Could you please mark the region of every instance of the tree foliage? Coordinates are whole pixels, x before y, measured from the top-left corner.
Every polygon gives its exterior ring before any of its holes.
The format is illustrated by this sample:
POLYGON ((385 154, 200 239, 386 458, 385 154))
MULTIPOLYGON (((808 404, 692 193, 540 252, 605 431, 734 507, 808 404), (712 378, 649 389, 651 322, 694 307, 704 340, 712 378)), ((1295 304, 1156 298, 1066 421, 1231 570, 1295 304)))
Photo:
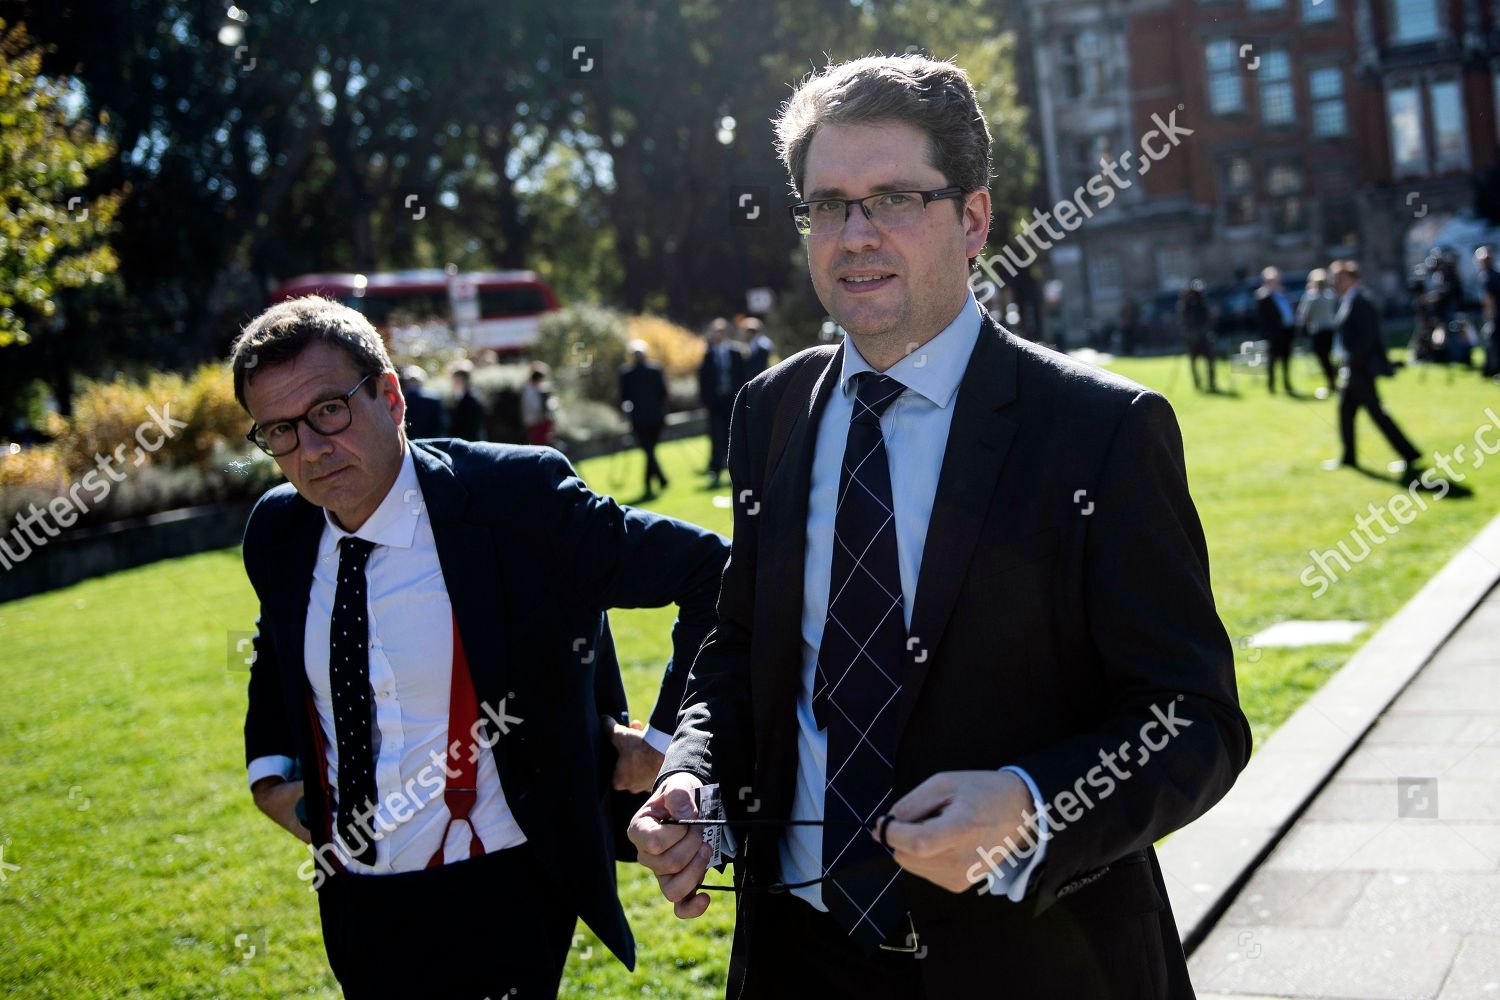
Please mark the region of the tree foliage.
POLYGON ((988 0, 906 0, 878 5, 862 0, 617 0, 454 2, 262 0, 242 10, 188 0, 0 0, 0 15, 21 13, 50 48, 43 68, 55 80, 76 80, 85 111, 105 122, 120 152, 99 174, 100 190, 128 190, 115 239, 125 293, 112 302, 88 301, 66 319, 118 332, 110 359, 174 367, 217 356, 276 281, 302 272, 455 265, 462 268, 527 267, 541 272, 568 301, 585 300, 696 324, 711 316, 744 311, 747 287, 776 288, 797 325, 815 329, 818 316, 795 235, 786 219, 787 181, 773 150, 771 119, 795 82, 826 61, 914 49, 959 58, 979 87, 996 136, 995 219, 1001 233, 1020 212, 1036 168, 1012 82, 1011 36, 988 0), (739 203, 747 193, 762 211, 746 220, 739 203))
POLYGON ((39 328, 47 328, 56 314, 60 289, 102 284, 119 265, 115 253, 105 240, 122 198, 116 193, 90 199, 83 194, 91 171, 114 156, 114 145, 91 123, 69 111, 67 86, 40 76, 42 55, 21 26, 0 22, 0 348, 27 343, 39 328))

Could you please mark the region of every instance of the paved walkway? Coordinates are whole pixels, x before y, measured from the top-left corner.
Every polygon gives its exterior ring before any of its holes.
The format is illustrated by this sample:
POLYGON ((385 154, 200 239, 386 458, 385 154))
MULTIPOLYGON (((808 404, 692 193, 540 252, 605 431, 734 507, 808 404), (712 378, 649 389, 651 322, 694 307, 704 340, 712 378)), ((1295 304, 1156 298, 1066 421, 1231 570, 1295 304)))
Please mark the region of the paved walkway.
POLYGON ((1337 998, 1341 1000, 1500 1000, 1500 588, 1495 588, 1391 706, 1252 877, 1189 961, 1199 1000, 1241 1000, 1292 997, 1337 998))

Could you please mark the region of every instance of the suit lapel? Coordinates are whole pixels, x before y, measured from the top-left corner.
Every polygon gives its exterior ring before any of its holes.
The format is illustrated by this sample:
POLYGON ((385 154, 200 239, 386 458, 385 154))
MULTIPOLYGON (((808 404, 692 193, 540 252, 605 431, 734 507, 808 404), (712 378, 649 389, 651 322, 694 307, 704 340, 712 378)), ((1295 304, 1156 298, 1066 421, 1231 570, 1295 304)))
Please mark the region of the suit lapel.
POLYGON ((411 444, 414 466, 433 532, 440 565, 480 706, 490 705, 498 711, 501 700, 508 692, 507 659, 502 653, 504 646, 503 592, 490 526, 469 520, 470 495, 454 473, 450 456, 422 445, 411 444))
POLYGON ((1000 411, 1016 397, 1017 348, 1006 340, 1005 335, 986 317, 963 377, 957 397, 925 542, 912 616, 897 719, 898 740, 915 705, 931 662, 929 652, 940 644, 986 518, 991 515, 992 497, 1018 425, 1000 411))
POLYGON ((772 686, 768 697, 754 699, 760 708, 761 745, 767 745, 774 727, 794 708, 801 675, 801 628, 809 489, 819 421, 832 392, 836 389, 844 355, 842 345, 828 357, 807 401, 795 401, 797 414, 780 457, 776 460, 765 485, 764 522, 761 527, 757 574, 768 583, 769 608, 757 617, 762 636, 771 644, 769 663, 775 668, 764 680, 772 686))
POLYGON ((270 565, 277 578, 271 589, 279 672, 285 702, 291 719, 305 719, 308 687, 304 650, 308 605, 319 546, 326 522, 322 510, 298 496, 293 503, 290 528, 275 546, 270 565))

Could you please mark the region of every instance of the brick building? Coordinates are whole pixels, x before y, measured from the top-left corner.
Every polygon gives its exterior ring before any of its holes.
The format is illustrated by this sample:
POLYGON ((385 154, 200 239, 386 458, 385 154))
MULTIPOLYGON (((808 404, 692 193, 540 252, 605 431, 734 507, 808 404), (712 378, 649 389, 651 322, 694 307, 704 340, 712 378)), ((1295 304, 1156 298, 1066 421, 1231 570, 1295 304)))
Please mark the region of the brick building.
POLYGON ((1500 0, 1017 0, 1023 94, 1034 110, 1031 126, 1044 155, 1039 200, 1050 205, 1067 200, 1108 160, 1134 150, 1137 166, 1146 161, 1139 148, 1154 119, 1171 114, 1194 133, 1143 170, 1118 169, 1117 197, 1047 253, 1041 275, 1062 289, 1047 323, 1049 334, 1077 344, 1088 325, 1115 322, 1128 301, 1149 312, 1193 276, 1219 287, 1252 279, 1266 263, 1295 274, 1346 255, 1361 261, 1373 291, 1398 300, 1411 265, 1445 222, 1473 207, 1475 175, 1496 165, 1500 80, 1500 0))

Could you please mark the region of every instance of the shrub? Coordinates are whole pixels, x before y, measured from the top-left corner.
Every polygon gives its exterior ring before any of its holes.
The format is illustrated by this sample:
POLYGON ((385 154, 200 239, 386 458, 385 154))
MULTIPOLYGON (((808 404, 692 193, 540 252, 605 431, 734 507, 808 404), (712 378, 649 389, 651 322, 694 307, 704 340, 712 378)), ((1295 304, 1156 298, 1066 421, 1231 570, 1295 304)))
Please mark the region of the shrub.
POLYGON ((278 468, 243 438, 251 420, 234 399, 230 376, 224 365, 208 364, 187 375, 154 372, 144 384, 122 379, 84 382, 75 397, 72 418, 49 415, 46 428, 55 440, 50 444, 0 453, 0 526, 34 503, 41 508, 52 498, 63 495, 97 465, 96 456, 124 455, 123 461, 112 464, 126 479, 114 483, 99 508, 80 519, 80 523, 113 520, 191 505, 255 497, 280 476, 278 468), (163 421, 183 421, 186 427, 172 425, 167 437, 152 411, 163 421), (149 452, 142 445, 157 445, 149 452))
POLYGON ((668 379, 694 376, 702 362, 706 347, 704 339, 686 329, 660 317, 644 315, 630 317, 627 322, 628 339, 641 339, 649 345, 651 358, 663 365, 668 379))
POLYGON ((583 398, 611 405, 615 403, 618 390, 618 370, 625 361, 628 325, 624 316, 612 310, 588 304, 576 304, 546 315, 539 322, 538 335, 531 352, 534 357, 552 366, 552 379, 565 387, 574 387, 583 398))

